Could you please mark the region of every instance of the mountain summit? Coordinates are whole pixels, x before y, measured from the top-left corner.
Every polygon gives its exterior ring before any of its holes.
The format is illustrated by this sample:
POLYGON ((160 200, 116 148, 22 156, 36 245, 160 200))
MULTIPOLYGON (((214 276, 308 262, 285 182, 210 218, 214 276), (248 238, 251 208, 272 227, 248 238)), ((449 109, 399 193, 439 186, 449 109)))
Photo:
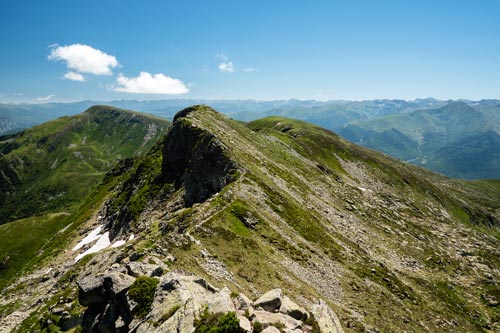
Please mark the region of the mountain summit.
POLYGON ((116 165, 83 206, 70 217, 72 224, 53 238, 19 278, 2 292, 0 304, 0 326, 17 331, 77 330, 106 332, 123 331, 146 332, 204 332, 237 322, 241 330, 252 332, 332 332, 458 331, 483 332, 500 329, 498 311, 500 271, 498 182, 457 182, 350 143, 322 128, 300 121, 278 117, 269 117, 246 124, 232 120, 205 105, 197 105, 178 112, 166 136, 146 154, 116 165))

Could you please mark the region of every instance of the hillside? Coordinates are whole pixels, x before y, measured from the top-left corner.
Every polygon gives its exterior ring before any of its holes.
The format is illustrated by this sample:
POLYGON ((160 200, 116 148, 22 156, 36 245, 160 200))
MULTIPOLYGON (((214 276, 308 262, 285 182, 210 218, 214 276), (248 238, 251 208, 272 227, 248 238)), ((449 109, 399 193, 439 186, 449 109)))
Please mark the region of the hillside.
POLYGON ((500 108, 483 103, 474 107, 464 102, 455 102, 436 109, 421 110, 371 119, 353 122, 341 129, 339 133, 346 138, 361 145, 384 152, 398 158, 444 174, 450 177, 470 179, 487 178, 500 178, 500 123, 498 119, 500 108))
POLYGON ((76 116, 60 118, 24 131, 16 135, 0 138, 0 200, 3 204, 0 208, 0 224, 22 218, 41 214, 47 211, 62 211, 69 208, 75 203, 86 197, 93 185, 96 185, 118 160, 146 152, 164 133, 168 125, 168 121, 123 110, 107 107, 95 106, 76 116))
POLYGON ((291 321, 282 307, 273 315, 258 309, 237 313, 241 324, 247 316, 254 328, 266 318, 288 319, 280 324, 269 319, 266 325, 278 326, 282 332, 334 332, 486 332, 499 330, 500 269, 500 202, 491 198, 498 196, 498 183, 485 181, 472 183, 452 180, 347 142, 329 131, 304 122, 278 117, 260 119, 247 125, 234 121, 206 106, 195 106, 179 112, 166 136, 144 156, 116 166, 84 204, 68 218, 72 223, 48 243, 26 269, 24 276, 2 291, 0 306, 0 327, 17 331, 51 331, 82 326, 84 331, 107 329, 138 332, 193 331, 193 318, 199 317, 205 303, 211 311, 241 309, 241 303, 251 302, 257 309, 260 296, 270 297, 266 291, 278 288, 312 317, 313 321, 291 321), (142 315, 133 295, 139 281, 151 281, 150 304, 142 315), (157 276, 158 280, 136 277, 144 274, 157 276))

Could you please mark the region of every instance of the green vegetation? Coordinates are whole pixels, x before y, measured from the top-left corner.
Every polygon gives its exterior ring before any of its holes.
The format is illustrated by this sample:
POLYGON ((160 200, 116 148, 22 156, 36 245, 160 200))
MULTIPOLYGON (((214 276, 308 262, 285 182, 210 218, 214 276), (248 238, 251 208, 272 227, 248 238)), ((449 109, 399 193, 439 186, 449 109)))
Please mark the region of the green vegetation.
POLYGON ((263 331, 264 329, 263 325, 259 322, 255 322, 253 325, 253 332, 255 333, 259 333, 263 331))
POLYGON ((0 290, 7 285, 10 281, 24 266, 28 262, 34 258, 45 244, 60 230, 68 224, 67 214, 60 213, 58 214, 51 214, 19 220, 8 224, 0 225, 0 290))
POLYGON ((130 288, 128 292, 129 297, 133 300, 138 303, 136 308, 134 310, 134 315, 140 318, 142 318, 149 313, 154 297, 155 291, 159 281, 158 279, 146 276, 139 276, 134 282, 130 288))
POLYGON ((209 312, 207 308, 200 315, 200 319, 195 319, 194 323, 195 329, 194 333, 244 333, 245 331, 240 328, 238 319, 235 312, 229 312, 224 314, 218 313, 214 314, 209 312))
POLYGON ((0 224, 11 221, 48 212, 55 212, 74 209, 93 189, 118 160, 147 152, 165 132, 168 126, 168 121, 141 114, 105 106, 94 106, 85 112, 75 116, 61 118, 26 130, 14 136, 9 140, 0 142, 0 203, 0 224))
MULTIPOLYGON (((167 252, 175 257, 169 268, 192 272, 215 284, 222 279, 231 290, 257 294, 280 287, 292 298, 306 300, 325 299, 338 313, 343 325, 357 333, 376 327, 381 331, 426 331, 431 322, 435 332, 496 330, 499 275, 495 269, 499 267, 498 232, 499 186, 497 181, 455 181, 350 143, 330 132, 313 125, 280 117, 270 117, 246 124, 233 121, 204 106, 193 108, 178 120, 179 139, 192 136, 193 150, 200 154, 188 161, 172 152, 171 158, 179 157, 182 165, 167 181, 162 166, 166 141, 159 142, 146 155, 121 161, 104 178, 103 182, 81 206, 67 218, 68 228, 54 236, 27 266, 32 267, 60 252, 82 224, 105 203, 106 213, 113 217, 111 228, 118 233, 131 231, 139 236, 124 251, 144 254, 145 258, 167 252), (220 179, 210 172, 210 163, 218 165, 220 154, 236 163, 238 171, 227 171, 232 181, 221 190, 211 191, 208 200, 187 204, 185 200, 187 190, 185 171, 197 174, 192 183, 218 186, 220 179), (339 299, 347 300, 340 307, 333 301, 339 299), (353 318, 352 313, 363 314, 353 318)), ((204 311, 196 323, 198 332, 224 332, 237 324, 237 318, 204 311)), ((157 282, 132 288, 146 305, 135 316, 147 316, 157 282)), ((177 314, 177 307, 166 310, 153 325, 159 325, 177 314)), ((86 269, 99 267, 94 260, 85 258, 75 266, 86 269)), ((62 275, 59 284, 66 285, 78 274, 74 270, 62 275)), ((317 332, 317 324, 311 319, 307 323, 317 332)), ((15 305, 10 305, 1 311, 8 313, 15 305)), ((180 140, 175 140, 176 145, 184 148, 180 140)), ((167 167, 177 168, 174 162, 167 167)))
MULTIPOLYGON (((6 286, 9 282, 26 264, 33 265, 42 258, 54 255, 60 245, 67 240, 67 235, 91 214, 90 208, 95 204, 99 205, 118 175, 127 169, 127 159, 111 172, 113 166, 122 158, 135 156, 148 151, 166 131, 169 122, 155 117, 104 106, 95 106, 83 113, 72 117, 65 117, 46 123, 12 136, 9 140, 0 141, 0 228, 0 289, 6 286), (97 187, 109 170, 111 179, 104 180, 109 184, 97 187), (94 196, 85 202, 85 198, 92 192, 94 196), (57 232, 67 226, 69 227, 58 236, 57 232)), ((134 213, 141 204, 139 200, 130 206, 134 213)))

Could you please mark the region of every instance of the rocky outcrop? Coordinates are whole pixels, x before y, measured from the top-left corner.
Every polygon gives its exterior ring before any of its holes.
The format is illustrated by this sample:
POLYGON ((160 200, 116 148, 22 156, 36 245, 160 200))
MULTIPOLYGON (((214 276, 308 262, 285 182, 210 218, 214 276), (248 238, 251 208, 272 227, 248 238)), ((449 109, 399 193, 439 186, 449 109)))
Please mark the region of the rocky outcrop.
POLYGON ((229 158, 221 142, 211 133, 190 124, 186 117, 191 112, 196 112, 200 106, 194 106, 181 111, 175 116, 173 125, 166 136, 163 151, 162 176, 165 181, 175 183, 176 188, 185 187, 184 199, 186 206, 191 206, 195 203, 201 202, 218 192, 225 186, 233 180, 233 174, 237 169, 236 163, 229 158))
POLYGON ((337 316, 331 309, 324 301, 320 300, 319 304, 315 305, 312 310, 312 313, 317 321, 321 332, 340 333, 344 332, 342 328, 339 320, 337 316))
MULTIPOLYGON (((135 332, 139 333, 152 332, 168 332, 191 333, 195 330, 194 322, 206 310, 212 314, 235 312, 240 326, 245 332, 252 333, 256 325, 271 333, 278 326, 286 332, 291 333, 297 333, 308 332, 311 327, 305 324, 302 320, 307 318, 308 313, 282 293, 280 289, 271 290, 253 303, 260 307, 254 310, 250 299, 242 293, 232 299, 230 290, 226 287, 220 290, 213 286, 206 280, 195 275, 181 271, 172 271, 162 276, 154 294, 154 298, 150 311, 142 318, 132 318, 134 303, 128 296, 127 292, 135 280, 134 277, 114 271, 106 275, 88 276, 78 281, 80 305, 88 307, 80 321, 84 332, 135 332)), ((334 313, 328 307, 325 303, 321 303, 315 309, 323 332, 342 332, 334 313), (341 330, 331 331, 332 327, 341 330)))
POLYGON ((299 329, 303 326, 303 322, 295 319, 285 314, 269 312, 264 310, 255 310, 253 319, 252 320, 253 323, 259 322, 264 326, 271 326, 278 323, 285 327, 286 329, 290 330, 294 330, 299 329))
POLYGON ((283 296, 279 310, 279 312, 290 316, 298 320, 305 320, 307 319, 309 315, 306 310, 298 305, 292 301, 286 296, 283 296))
POLYGON ((126 265, 126 267, 128 274, 135 277, 142 276, 157 277, 161 276, 164 272, 164 270, 161 266, 157 265, 144 263, 135 261, 136 262, 132 261, 126 265))
POLYGON ((128 331, 128 326, 132 320, 129 304, 127 300, 126 293, 135 280, 133 277, 120 273, 111 273, 106 275, 95 276, 91 275, 77 281, 79 289, 78 298, 80 304, 87 307, 82 319, 81 327, 83 332, 101 332, 99 333, 122 331, 128 331))
POLYGON ((281 290, 282 289, 275 289, 268 292, 263 295, 257 300, 254 303, 255 308, 260 307, 267 311, 271 311, 272 312, 280 308, 280 307, 282 303, 283 294, 281 290))

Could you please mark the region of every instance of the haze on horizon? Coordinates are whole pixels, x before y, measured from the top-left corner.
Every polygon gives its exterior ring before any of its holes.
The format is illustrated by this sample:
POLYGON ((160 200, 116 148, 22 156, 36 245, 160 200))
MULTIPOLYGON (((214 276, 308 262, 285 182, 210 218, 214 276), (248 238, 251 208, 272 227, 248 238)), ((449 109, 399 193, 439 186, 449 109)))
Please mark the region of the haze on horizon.
POLYGON ((188 99, 251 99, 264 100, 287 99, 343 100, 439 98, 437 99, 500 99, 500 24, 496 17, 500 9, 500 2, 484 0, 471 2, 443 1, 318 1, 312 2, 264 1, 242 2, 220 1, 213 3, 199 1, 165 2, 102 1, 44 2, 23 0, 0 3, 0 38, 4 52, 0 53, 0 103, 39 103, 57 101, 99 100, 103 101, 127 99, 145 100, 179 98, 188 99))

